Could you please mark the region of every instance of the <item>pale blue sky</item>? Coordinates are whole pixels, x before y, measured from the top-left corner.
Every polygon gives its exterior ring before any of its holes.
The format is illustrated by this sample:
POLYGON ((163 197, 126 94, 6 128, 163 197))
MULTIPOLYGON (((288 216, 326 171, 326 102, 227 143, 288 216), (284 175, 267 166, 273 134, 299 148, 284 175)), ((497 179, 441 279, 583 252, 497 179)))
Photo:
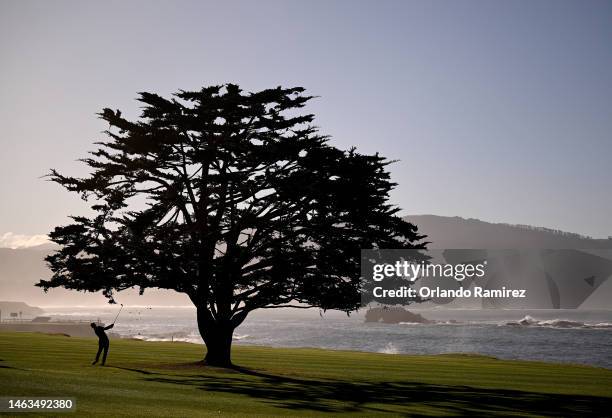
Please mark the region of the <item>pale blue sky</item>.
POLYGON ((145 90, 166 94, 181 89, 197 89, 203 85, 236 82, 246 90, 299 85, 318 97, 307 110, 315 113, 322 132, 333 136, 333 143, 345 149, 354 145, 368 154, 377 151, 390 158, 402 160, 392 167, 393 178, 399 185, 392 198, 408 214, 458 215, 491 221, 539 225, 597 236, 612 235, 612 1, 254 1, 183 2, 177 1, 56 1, 0 0, 0 233, 41 234, 66 221, 66 215, 84 210, 80 199, 38 178, 54 166, 69 174, 83 173, 76 159, 84 156, 106 126, 94 116, 104 106, 121 109, 126 115, 137 115, 136 93, 145 90))

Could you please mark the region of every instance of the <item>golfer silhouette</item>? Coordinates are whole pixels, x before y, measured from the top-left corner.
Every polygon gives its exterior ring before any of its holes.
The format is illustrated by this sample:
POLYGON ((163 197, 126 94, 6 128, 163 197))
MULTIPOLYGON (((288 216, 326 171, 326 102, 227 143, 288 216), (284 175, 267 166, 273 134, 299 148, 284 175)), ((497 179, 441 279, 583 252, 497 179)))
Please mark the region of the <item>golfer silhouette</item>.
POLYGON ((106 327, 99 326, 92 322, 91 325, 99 339, 99 345, 95 360, 91 363, 94 365, 98 362, 102 349, 104 352, 101 365, 104 367, 107 356, 109 348, 109 339, 105 332, 107 330, 113 328, 114 324, 112 324, 106 327))

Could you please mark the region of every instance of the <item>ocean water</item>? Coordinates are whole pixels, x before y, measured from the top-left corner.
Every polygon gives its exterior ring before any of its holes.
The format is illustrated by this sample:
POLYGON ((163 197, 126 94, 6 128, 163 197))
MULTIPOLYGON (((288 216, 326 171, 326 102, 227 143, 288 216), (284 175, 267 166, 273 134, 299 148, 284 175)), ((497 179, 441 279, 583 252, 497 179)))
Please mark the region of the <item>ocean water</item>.
MULTIPOLYGON (((235 332, 234 343, 282 347, 314 347, 338 350, 353 350, 393 354, 407 353, 412 354, 475 353, 493 356, 504 359, 520 359, 583 364, 612 368, 612 311, 546 310, 521 311, 515 310, 412 310, 435 322, 431 324, 400 323, 396 324, 364 323, 363 314, 346 315, 338 312, 321 313, 316 310, 279 309, 253 313, 235 332)), ((122 337, 156 341, 180 341, 202 344, 197 329, 194 307, 133 307, 125 306, 113 330, 122 337)), ((120 308, 110 305, 99 307, 48 307, 44 310, 56 320, 74 320, 111 322, 120 308)))

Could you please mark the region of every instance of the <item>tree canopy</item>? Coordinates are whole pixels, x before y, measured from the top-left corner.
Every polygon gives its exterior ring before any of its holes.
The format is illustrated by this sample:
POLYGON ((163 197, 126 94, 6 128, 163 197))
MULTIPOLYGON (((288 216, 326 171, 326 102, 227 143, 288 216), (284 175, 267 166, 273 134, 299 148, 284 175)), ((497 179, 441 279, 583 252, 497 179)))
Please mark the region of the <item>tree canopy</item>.
POLYGON ((394 186, 386 169, 390 161, 379 155, 362 155, 354 149, 339 150, 312 123, 315 116, 299 112, 310 99, 302 87, 269 89, 247 94, 234 84, 202 88, 198 91, 180 91, 169 98, 150 93, 140 93, 138 99, 144 106, 139 120, 128 120, 117 110, 105 109, 98 115, 109 124, 102 142, 84 161, 91 173, 85 178, 68 177, 52 169, 49 178, 91 203, 92 216, 73 216, 70 224, 56 227, 49 237, 61 247, 46 259, 54 275, 38 284, 45 289, 57 287, 87 291, 103 291, 112 303, 117 291, 133 287, 170 289, 186 293, 197 308, 200 331, 208 349, 207 361, 212 364, 228 364, 232 332, 254 309, 293 306, 350 311, 359 308, 360 272, 360 248, 423 248, 417 228, 396 215, 399 209, 389 203, 389 192, 394 186))

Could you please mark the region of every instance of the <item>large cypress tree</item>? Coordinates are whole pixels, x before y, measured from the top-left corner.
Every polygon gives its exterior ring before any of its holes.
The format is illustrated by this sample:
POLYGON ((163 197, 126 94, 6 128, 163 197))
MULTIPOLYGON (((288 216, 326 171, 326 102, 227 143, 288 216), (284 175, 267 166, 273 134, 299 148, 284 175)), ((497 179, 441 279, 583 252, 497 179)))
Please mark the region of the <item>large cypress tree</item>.
POLYGON ((207 348, 205 363, 221 366, 231 366, 231 343, 234 329, 255 309, 295 306, 350 311, 359 307, 360 248, 422 248, 416 227, 396 216, 398 209, 388 204, 388 195, 393 185, 386 170, 389 161, 378 155, 362 155, 353 149, 346 151, 335 148, 312 125, 313 115, 298 112, 310 98, 302 88, 276 88, 245 94, 238 86, 230 84, 180 92, 167 99, 152 93, 141 93, 138 100, 145 105, 139 120, 132 121, 122 117, 120 112, 105 108, 99 116, 109 124, 104 142, 97 143, 99 148, 82 161, 91 169, 88 178, 67 177, 52 169, 50 178, 70 191, 78 193, 91 204, 92 216, 73 216, 70 225, 56 227, 50 236, 61 248, 46 259, 54 276, 37 284, 45 289, 60 287, 85 291, 103 291, 112 303, 115 292, 134 287, 170 289, 187 294, 196 307, 199 330, 207 348))

